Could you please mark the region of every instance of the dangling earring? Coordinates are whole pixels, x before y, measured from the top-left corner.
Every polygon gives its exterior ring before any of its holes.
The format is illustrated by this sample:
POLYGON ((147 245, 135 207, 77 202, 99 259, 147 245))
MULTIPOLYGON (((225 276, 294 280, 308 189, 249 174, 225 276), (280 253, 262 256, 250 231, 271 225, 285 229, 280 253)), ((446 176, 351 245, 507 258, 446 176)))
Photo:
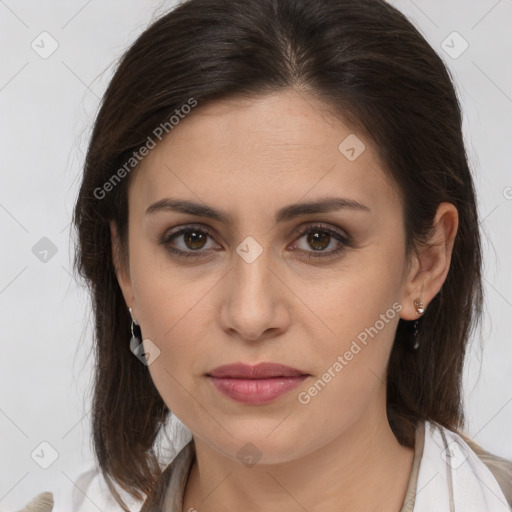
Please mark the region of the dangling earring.
POLYGON ((140 328, 138 324, 135 320, 133 316, 132 310, 133 309, 129 308, 130 315, 132 319, 131 324, 131 333, 132 335, 130 341, 130 349, 132 353, 137 354, 137 347, 139 347, 142 341, 141 336, 140 328))
MULTIPOLYGON (((418 315, 422 315, 425 311, 423 302, 419 299, 418 299, 414 301, 414 305, 416 309, 416 311, 418 315)), ((414 332, 413 336, 414 340, 414 343, 412 348, 416 351, 419 346, 419 342, 416 338, 418 333, 418 320, 416 320, 414 324, 414 332)))

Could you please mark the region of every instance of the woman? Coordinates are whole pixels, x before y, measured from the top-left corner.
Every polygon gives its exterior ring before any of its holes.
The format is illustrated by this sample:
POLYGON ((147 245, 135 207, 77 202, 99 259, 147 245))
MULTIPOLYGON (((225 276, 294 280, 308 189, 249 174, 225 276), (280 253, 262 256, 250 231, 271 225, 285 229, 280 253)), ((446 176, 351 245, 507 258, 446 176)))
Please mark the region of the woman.
POLYGON ((91 287, 96 321, 96 376, 93 409, 93 441, 100 471, 119 510, 130 510, 123 498, 134 499, 142 511, 296 510, 461 511, 508 511, 512 506, 512 471, 510 462, 490 454, 464 437, 461 379, 466 345, 482 309, 481 253, 475 192, 462 137, 460 107, 448 72, 437 54, 401 12, 381 0, 188 0, 150 26, 125 54, 105 94, 90 143, 74 218, 78 234, 76 268, 91 287), (174 460, 162 465, 154 446, 171 410, 193 435, 174 460))

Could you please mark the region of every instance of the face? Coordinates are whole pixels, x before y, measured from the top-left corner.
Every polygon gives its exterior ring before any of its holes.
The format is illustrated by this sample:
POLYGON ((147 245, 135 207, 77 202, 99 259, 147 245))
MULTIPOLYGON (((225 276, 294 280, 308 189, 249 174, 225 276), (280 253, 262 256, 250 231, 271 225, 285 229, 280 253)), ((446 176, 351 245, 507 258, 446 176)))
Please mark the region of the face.
POLYGON ((141 163, 129 187, 129 268, 117 274, 125 299, 145 338, 161 351, 147 369, 168 408, 200 439, 218 452, 236 460, 240 449, 250 443, 258 448, 263 462, 285 462, 328 445, 363 421, 385 421, 385 370, 399 318, 409 315, 415 297, 406 263, 402 205, 396 187, 383 171, 371 142, 330 115, 329 108, 313 98, 291 90, 244 102, 226 101, 195 108, 141 163), (273 361, 299 370, 309 376, 295 381, 295 387, 265 403, 243 403, 219 391, 207 374, 222 365, 242 362, 250 365, 273 361), (206 209, 194 213, 161 206, 164 199, 197 203, 225 216, 211 217, 206 209), (293 205, 331 201, 330 208, 289 208, 293 205))

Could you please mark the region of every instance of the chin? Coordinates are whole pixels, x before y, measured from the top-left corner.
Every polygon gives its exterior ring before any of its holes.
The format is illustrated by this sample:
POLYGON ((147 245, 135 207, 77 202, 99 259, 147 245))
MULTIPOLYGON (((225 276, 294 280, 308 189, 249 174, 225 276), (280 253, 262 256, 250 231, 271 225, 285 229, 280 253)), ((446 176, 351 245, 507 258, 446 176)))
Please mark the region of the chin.
POLYGON ((261 422, 253 420, 250 426, 244 421, 235 426, 226 424, 226 429, 232 436, 226 433, 219 439, 201 437, 210 447, 226 457, 250 467, 256 463, 260 464, 275 464, 291 462, 315 449, 314 445, 308 450, 304 437, 304 432, 298 429, 294 431, 279 425, 283 418, 276 420, 261 422))

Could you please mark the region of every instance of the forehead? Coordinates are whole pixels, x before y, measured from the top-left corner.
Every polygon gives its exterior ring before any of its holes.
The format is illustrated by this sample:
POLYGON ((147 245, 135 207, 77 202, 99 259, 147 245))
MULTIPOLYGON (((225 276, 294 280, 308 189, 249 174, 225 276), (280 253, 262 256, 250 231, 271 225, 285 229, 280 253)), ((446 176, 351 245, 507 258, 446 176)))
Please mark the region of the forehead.
POLYGON ((332 108, 313 97, 291 90, 248 100, 231 99, 198 106, 175 126, 167 137, 150 152, 139 165, 130 192, 130 201, 140 209, 168 195, 203 201, 226 209, 275 210, 282 204, 331 195, 340 195, 365 203, 371 202, 377 208, 398 200, 396 187, 382 169, 371 140, 353 132, 349 127, 333 114, 332 108))

